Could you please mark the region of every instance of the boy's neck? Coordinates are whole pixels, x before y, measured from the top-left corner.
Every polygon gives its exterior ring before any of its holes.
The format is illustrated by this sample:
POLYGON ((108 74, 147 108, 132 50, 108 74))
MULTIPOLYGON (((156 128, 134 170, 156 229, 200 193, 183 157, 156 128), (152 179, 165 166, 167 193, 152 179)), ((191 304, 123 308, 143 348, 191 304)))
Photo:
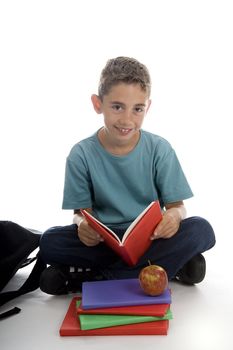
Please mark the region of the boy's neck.
POLYGON ((107 134, 104 128, 104 127, 99 130, 97 135, 98 139, 105 150, 110 153, 114 155, 120 155, 118 156, 125 155, 126 155, 132 151, 136 146, 137 145, 140 138, 140 131, 138 131, 138 132, 133 139, 132 139, 127 143, 122 143, 116 144, 112 142, 111 143, 111 139, 108 139, 107 134))

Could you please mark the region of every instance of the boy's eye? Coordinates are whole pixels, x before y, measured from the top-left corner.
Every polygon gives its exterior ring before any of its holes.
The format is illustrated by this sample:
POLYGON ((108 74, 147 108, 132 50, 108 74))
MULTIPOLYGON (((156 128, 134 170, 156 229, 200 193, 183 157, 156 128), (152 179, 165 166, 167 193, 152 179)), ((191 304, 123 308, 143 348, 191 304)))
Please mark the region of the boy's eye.
POLYGON ((119 105, 112 105, 112 109, 114 109, 115 111, 119 111, 123 108, 119 105))
POLYGON ((144 108, 140 107, 136 107, 135 110, 137 113, 140 113, 144 111, 144 108))

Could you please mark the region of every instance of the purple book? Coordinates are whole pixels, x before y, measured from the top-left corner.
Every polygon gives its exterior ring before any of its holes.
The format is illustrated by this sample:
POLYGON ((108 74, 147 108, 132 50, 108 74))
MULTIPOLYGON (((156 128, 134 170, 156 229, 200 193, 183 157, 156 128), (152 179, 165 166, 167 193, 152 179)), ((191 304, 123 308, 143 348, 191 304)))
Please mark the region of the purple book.
POLYGON ((166 289, 161 295, 157 296, 149 296, 145 294, 140 286, 138 279, 125 279, 121 280, 108 280, 104 281, 84 282, 82 285, 82 305, 83 309, 91 309, 100 308, 115 307, 135 305, 167 304, 171 304, 171 294, 169 289, 166 289))

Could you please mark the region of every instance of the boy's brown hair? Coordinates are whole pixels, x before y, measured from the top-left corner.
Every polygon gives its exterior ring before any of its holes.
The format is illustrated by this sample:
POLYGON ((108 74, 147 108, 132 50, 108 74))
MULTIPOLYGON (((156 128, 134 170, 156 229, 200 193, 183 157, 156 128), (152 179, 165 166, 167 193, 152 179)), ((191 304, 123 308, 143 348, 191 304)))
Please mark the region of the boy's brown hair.
POLYGON ((149 72, 146 66, 141 63, 133 58, 120 56, 120 57, 115 58, 108 60, 104 68, 101 73, 98 91, 98 95, 102 101, 104 95, 107 95, 113 86, 118 84, 122 82, 129 84, 140 84, 142 90, 147 92, 149 98, 151 90, 151 81, 149 72))

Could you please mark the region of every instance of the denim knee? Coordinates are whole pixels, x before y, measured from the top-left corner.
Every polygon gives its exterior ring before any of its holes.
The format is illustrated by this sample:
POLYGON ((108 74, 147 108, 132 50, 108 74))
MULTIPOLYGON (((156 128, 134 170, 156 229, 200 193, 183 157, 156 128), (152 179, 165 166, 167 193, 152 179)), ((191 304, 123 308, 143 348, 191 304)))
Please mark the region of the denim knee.
POLYGON ((42 258, 45 262, 49 263, 49 262, 54 255, 54 253, 58 250, 62 248, 61 245, 61 244, 58 233, 62 228, 63 227, 54 227, 50 228, 43 233, 40 239, 40 250, 42 258))
POLYGON ((51 238, 52 238, 50 233, 51 229, 49 229, 43 233, 40 239, 40 252, 43 260, 46 261, 48 260, 47 257, 49 250, 50 252, 51 246, 51 238))
POLYGON ((194 233, 195 239, 202 247, 202 251, 208 250, 214 246, 216 242, 215 234, 213 229, 210 223, 205 219, 201 217, 197 216, 186 219, 189 227, 189 232, 190 230, 194 233))
POLYGON ((50 241, 51 235, 53 232, 55 228, 56 227, 51 227, 53 228, 50 228, 43 233, 40 240, 40 249, 42 249, 48 245, 46 244, 50 241))

